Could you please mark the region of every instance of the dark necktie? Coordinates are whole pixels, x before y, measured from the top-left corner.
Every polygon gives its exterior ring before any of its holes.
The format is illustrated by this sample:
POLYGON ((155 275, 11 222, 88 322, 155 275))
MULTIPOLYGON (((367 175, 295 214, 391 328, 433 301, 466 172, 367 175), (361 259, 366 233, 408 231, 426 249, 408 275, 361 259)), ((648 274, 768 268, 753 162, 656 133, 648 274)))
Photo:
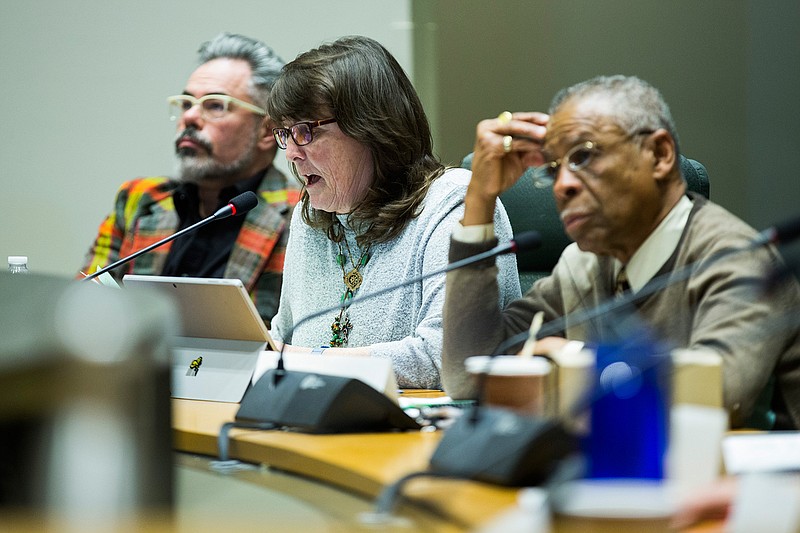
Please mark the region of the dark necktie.
POLYGON ((630 290, 630 286, 625 266, 623 266, 617 275, 614 289, 614 293, 616 297, 620 297, 623 292, 630 290))

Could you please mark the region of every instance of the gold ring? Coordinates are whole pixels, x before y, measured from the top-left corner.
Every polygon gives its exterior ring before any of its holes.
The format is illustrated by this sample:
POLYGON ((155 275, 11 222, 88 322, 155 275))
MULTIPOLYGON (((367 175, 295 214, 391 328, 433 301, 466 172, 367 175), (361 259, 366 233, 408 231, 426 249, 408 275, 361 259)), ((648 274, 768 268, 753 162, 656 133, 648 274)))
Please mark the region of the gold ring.
POLYGON ((509 135, 505 135, 502 140, 503 145, 503 149, 505 153, 509 153, 511 151, 512 147, 512 137, 509 135))
POLYGON ((500 124, 505 124, 509 123, 512 119, 513 118, 512 113, 511 113, 507 111, 504 111, 498 115, 497 119, 500 124))

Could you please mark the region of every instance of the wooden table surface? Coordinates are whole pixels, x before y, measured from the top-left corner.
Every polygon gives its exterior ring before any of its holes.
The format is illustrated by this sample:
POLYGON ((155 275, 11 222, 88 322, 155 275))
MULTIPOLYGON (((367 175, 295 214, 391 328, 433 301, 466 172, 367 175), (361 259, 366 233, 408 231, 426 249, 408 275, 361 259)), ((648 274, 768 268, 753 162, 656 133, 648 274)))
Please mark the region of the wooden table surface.
MULTIPOLYGON (((406 474, 427 469, 429 460, 440 440, 441 432, 399 432, 320 435, 289 431, 259 431, 234 429, 230 432, 229 457, 248 462, 266 465, 313 479, 373 499, 386 487, 406 474)), ((519 489, 495 486, 478 482, 442 479, 422 478, 409 482, 402 494, 412 503, 447 520, 458 530, 472 530, 517 507, 519 489)), ((234 420, 239 404, 173 399, 173 440, 175 450, 217 457, 217 436, 223 423, 234 420)), ((720 523, 700 525, 690 531, 710 533, 723 530, 720 523)), ((618 527, 598 524, 592 531, 620 531, 618 527)), ((568 531, 556 520, 554 531, 568 531)), ((429 391, 420 395, 436 397, 437 391, 429 391)))
MULTIPOLYGON (((408 473, 427 469, 429 459, 439 442, 440 434, 436 432, 368 433, 318 435, 287 431, 255 431, 235 429, 230 432, 229 454, 232 458, 263 464, 316 479, 371 498, 377 497, 384 488, 408 473)), ((467 527, 478 525, 499 512, 515 505, 518 489, 493 486, 481 483, 424 478, 410 482, 403 494, 431 510, 467 527)), ((176 450, 217 456, 217 436, 223 423, 234 419, 238 404, 174 399, 173 404, 173 442, 176 450)))

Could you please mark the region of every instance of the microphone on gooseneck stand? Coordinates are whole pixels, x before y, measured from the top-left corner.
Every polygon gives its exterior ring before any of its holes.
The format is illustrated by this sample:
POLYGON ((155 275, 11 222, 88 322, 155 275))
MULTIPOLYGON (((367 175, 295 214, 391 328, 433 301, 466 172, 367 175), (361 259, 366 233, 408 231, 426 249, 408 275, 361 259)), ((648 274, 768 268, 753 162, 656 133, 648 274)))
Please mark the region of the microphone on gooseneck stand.
MULTIPOLYGON (((543 482, 553 474, 559 462, 578 449, 578 438, 567 429, 566 422, 596 404, 606 392, 591 390, 584 400, 579 402, 566 413, 550 419, 524 417, 499 409, 476 405, 471 413, 466 413, 447 430, 430 461, 430 469, 438 474, 447 473, 455 477, 474 479, 507 486, 535 485, 543 482)), ((535 337, 540 338, 563 333, 568 326, 574 326, 610 316, 655 293, 684 280, 718 262, 733 255, 748 252, 770 244, 785 244, 800 237, 800 217, 761 231, 748 245, 720 251, 710 256, 654 278, 637 292, 628 291, 595 307, 556 318, 543 325, 535 337)), ((529 331, 524 331, 503 341, 490 357, 488 368, 493 357, 521 345, 529 336, 529 331)), ((626 313, 620 329, 613 332, 619 341, 625 332, 640 331, 630 325, 636 323, 636 317, 626 313)), ((650 367, 641 367, 640 371, 655 371, 656 362, 650 367)), ((483 392, 479 391, 478 398, 483 397, 483 392)))
MULTIPOLYGON (((576 313, 564 315, 544 324, 538 333, 537 338, 542 338, 563 332, 566 327, 579 325, 600 318, 624 308, 668 287, 673 284, 689 279, 692 275, 717 262, 730 256, 754 250, 770 244, 781 245, 789 244, 800 237, 800 216, 770 227, 762 231, 746 246, 722 250, 712 255, 652 279, 637 292, 627 291, 619 298, 610 299, 595 307, 576 313)), ((528 338, 528 332, 524 331, 507 339, 495 350, 494 355, 504 353, 510 349, 523 343, 528 338)), ((774 270, 776 277, 788 267, 782 266, 774 270)), ((770 283, 770 271, 765 282, 770 283)))
MULTIPOLYGON (((416 429, 420 427, 390 400, 371 387, 356 379, 317 375, 295 371, 286 371, 283 353, 287 343, 284 343, 279 354, 276 368, 265 373, 245 395, 236 416, 236 420, 267 422, 319 432, 334 432, 393 429, 416 429), (326 386, 312 386, 313 378, 326 380, 326 386)), ((497 256, 535 248, 541 244, 539 232, 524 232, 512 240, 486 251, 449 264, 445 267, 370 293, 357 295, 345 305, 351 306, 447 272, 497 256)), ((343 304, 335 305, 307 315, 298 320, 283 338, 290 339, 294 331, 303 324, 315 318, 338 311, 343 304)))
POLYGON ((196 230, 213 221, 244 214, 256 207, 258 203, 258 196, 250 190, 236 196, 225 206, 217 210, 214 214, 155 243, 133 253, 93 273, 86 276, 83 281, 91 280, 132 260, 141 255, 165 244, 181 236, 196 230))
POLYGON ((800 235, 800 216, 775 225, 766 229, 759 233, 758 237, 754 240, 754 244, 761 245, 770 243, 773 244, 787 244, 797 239, 800 235))
MULTIPOLYGON (((523 233, 506 243, 500 244, 489 250, 454 262, 441 269, 433 271, 371 293, 358 295, 351 299, 347 306, 351 306, 357 303, 374 298, 406 286, 414 284, 434 276, 464 267, 496 256, 523 251, 531 250, 541 245, 540 233, 533 231, 523 233)), ((284 338, 291 338, 292 334, 302 325, 309 321, 319 317, 339 310, 343 304, 339 304, 314 312, 299 319, 288 331, 284 338)), ((285 373, 285 368, 283 354, 286 343, 283 343, 280 351, 273 382, 276 386, 285 373)))
POLYGON ((777 264, 768 272, 765 279, 763 292, 767 295, 773 294, 776 290, 780 290, 781 285, 792 276, 800 280, 800 247, 796 246, 789 248, 780 245, 786 245, 797 239, 800 235, 800 216, 763 231, 760 236, 763 240, 780 246, 785 258, 785 262, 777 264))

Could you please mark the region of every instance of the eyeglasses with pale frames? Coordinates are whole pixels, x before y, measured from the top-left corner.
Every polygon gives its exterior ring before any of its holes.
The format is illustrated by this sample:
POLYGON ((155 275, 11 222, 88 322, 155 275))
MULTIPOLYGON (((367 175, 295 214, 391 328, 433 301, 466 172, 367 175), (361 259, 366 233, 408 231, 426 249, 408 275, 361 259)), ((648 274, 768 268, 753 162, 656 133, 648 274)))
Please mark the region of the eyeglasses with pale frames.
POLYGON ((313 129, 319 126, 336 122, 337 118, 330 118, 314 121, 305 121, 296 123, 287 128, 273 128, 272 131, 278 146, 282 149, 286 149, 288 145, 288 141, 290 137, 297 146, 303 146, 307 145, 313 141, 313 129))
MULTIPOLYGON (((562 157, 540 166, 533 168, 532 173, 534 185, 541 188, 549 187, 554 183, 561 166, 565 164, 569 171, 574 173, 581 171, 590 165, 595 158, 601 151, 600 146, 595 141, 585 141, 570 148, 562 157)), ((652 134, 655 130, 647 129, 638 130, 625 136, 623 140, 628 140, 640 135, 647 135, 652 134)))
POLYGON ((223 118, 229 112, 231 104, 242 108, 260 116, 266 116, 266 110, 257 106, 228 95, 218 94, 208 94, 200 98, 196 98, 191 95, 183 94, 168 97, 169 111, 170 119, 174 121, 179 119, 189 110, 196 105, 200 106, 201 117, 206 120, 217 120, 223 118))

